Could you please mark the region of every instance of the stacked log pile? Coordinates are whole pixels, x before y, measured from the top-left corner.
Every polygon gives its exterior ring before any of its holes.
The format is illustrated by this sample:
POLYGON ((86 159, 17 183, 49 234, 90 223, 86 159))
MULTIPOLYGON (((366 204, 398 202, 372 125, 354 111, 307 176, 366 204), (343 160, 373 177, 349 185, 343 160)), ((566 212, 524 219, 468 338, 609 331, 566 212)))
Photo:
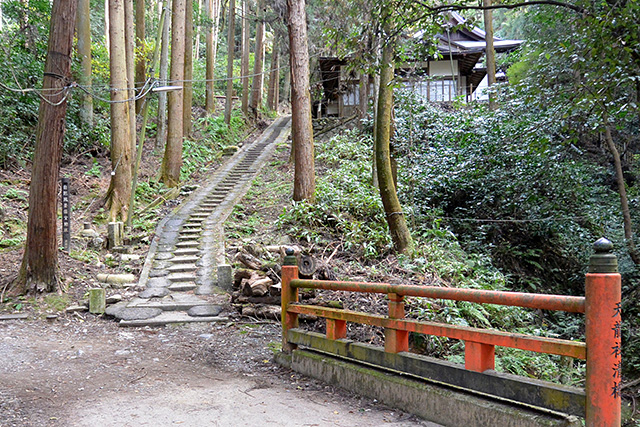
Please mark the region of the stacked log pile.
MULTIPOLYGON (((254 245, 246 245, 238 249, 235 255, 235 265, 233 289, 231 303, 243 317, 280 320, 281 312, 281 271, 284 254, 285 246, 268 246, 264 248, 260 248, 254 245)), ((323 280, 335 280, 334 275, 325 264, 316 262, 313 258, 302 254, 300 247, 293 247, 298 260, 301 278, 311 278, 323 280)), ((300 290, 300 300, 307 300, 316 297, 315 292, 311 290, 300 290)))

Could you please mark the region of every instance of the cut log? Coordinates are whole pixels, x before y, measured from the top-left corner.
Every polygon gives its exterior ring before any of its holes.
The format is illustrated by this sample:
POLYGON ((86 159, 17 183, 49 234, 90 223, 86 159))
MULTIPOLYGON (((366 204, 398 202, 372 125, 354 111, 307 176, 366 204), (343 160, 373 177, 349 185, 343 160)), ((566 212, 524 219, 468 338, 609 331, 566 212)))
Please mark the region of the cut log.
POLYGON ((269 287, 269 292, 271 296, 280 296, 281 294, 282 288, 282 284, 280 283, 276 284, 274 284, 269 287))
POLYGON ((259 260, 252 255, 246 252, 242 251, 237 253, 235 259, 239 262, 243 264, 247 267, 254 270, 261 270, 263 264, 259 260))
POLYGON ((253 296, 260 297, 265 295, 269 292, 269 288, 273 283, 272 279, 266 278, 262 278, 257 280, 243 279, 241 287, 242 294, 246 296, 253 296))
POLYGON ((256 274, 255 271, 246 269, 236 269, 234 275, 234 289, 239 289, 241 285, 243 279, 249 279, 256 274))
POLYGON ((274 305, 249 305, 242 308, 242 316, 260 318, 271 319, 276 320, 280 320, 281 312, 281 307, 274 305))

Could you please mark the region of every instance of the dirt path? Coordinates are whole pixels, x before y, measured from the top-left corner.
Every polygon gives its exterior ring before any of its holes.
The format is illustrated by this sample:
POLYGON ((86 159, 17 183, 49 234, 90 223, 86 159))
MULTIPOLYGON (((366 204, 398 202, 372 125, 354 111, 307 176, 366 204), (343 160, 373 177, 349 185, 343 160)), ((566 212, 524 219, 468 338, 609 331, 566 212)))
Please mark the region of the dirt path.
POLYGON ((69 315, 50 323, 42 320, 0 322, 0 426, 209 426, 251 426, 274 425, 301 426, 413 426, 429 424, 380 405, 369 399, 358 397, 299 375, 274 364, 271 359, 273 345, 279 340, 277 325, 208 324, 186 327, 121 329, 111 322, 88 315, 83 318, 69 315))

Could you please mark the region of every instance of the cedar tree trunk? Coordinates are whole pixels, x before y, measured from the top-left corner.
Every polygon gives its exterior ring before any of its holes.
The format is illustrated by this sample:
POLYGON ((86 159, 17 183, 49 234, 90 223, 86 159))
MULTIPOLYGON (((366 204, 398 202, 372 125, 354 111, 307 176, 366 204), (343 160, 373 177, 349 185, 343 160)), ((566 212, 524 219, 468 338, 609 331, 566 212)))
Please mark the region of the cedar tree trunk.
POLYGON ((229 0, 229 12, 227 42, 228 47, 227 76, 227 82, 224 119, 226 124, 229 125, 231 120, 231 116, 233 99, 233 65, 235 50, 235 0, 229 0))
MULTIPOLYGON (((84 86, 90 87, 92 83, 91 48, 90 11, 90 0, 78 0, 78 7, 76 15, 77 50, 80 63, 80 68, 79 83, 84 86)), ((93 126, 93 97, 83 91, 79 93, 80 101, 80 118, 84 126, 93 126)))
POLYGON ((186 138, 191 134, 192 116, 193 90, 193 37, 194 33, 193 24, 193 0, 186 0, 185 9, 185 40, 184 75, 183 116, 183 133, 186 138))
POLYGON ((297 201, 306 200, 312 203, 315 201, 315 177, 313 133, 311 115, 311 104, 309 82, 309 57, 307 41, 307 28, 305 6, 305 0, 287 0, 288 10, 288 24, 290 47, 291 94, 292 116, 292 133, 294 160, 294 186, 293 199, 297 201))
POLYGON ((249 108, 251 115, 255 118, 257 118, 260 107, 262 103, 263 79, 264 38, 264 9, 265 7, 264 0, 257 0, 256 9, 258 20, 256 27, 253 76, 250 103, 249 108))
POLYGON ((57 202, 59 171, 65 130, 66 100, 67 92, 45 91, 49 89, 61 89, 70 83, 71 54, 76 16, 77 0, 54 0, 52 6, 49 36, 48 51, 44 69, 43 87, 46 100, 40 102, 30 189, 26 247, 18 276, 11 286, 10 294, 15 295, 31 292, 52 292, 59 289, 59 271, 57 253, 57 202))
MULTIPOLYGON (((180 173, 182 162, 183 134, 183 90, 175 90, 168 93, 168 125, 167 138, 161 172, 161 179, 167 187, 177 187, 180 181, 180 173)), ((185 17, 185 0, 173 0, 172 9, 171 59, 170 74, 170 80, 174 82, 182 82, 184 78, 184 67, 185 17)))
POLYGON ((250 49, 250 28, 248 16, 249 14, 249 0, 243 0, 242 36, 241 71, 242 87, 243 87, 241 104, 242 106, 242 111, 245 117, 248 117, 249 95, 249 76, 248 78, 249 71, 250 49))
POLYGON ((115 221, 119 218, 126 219, 128 212, 128 205, 130 198, 132 171, 132 155, 130 109, 130 102, 125 101, 129 98, 129 86, 127 78, 127 68, 125 38, 125 0, 109 0, 110 26, 109 30, 111 51, 110 59, 111 111, 111 151, 112 173, 109 190, 107 191, 106 202, 109 209, 109 221, 115 221))

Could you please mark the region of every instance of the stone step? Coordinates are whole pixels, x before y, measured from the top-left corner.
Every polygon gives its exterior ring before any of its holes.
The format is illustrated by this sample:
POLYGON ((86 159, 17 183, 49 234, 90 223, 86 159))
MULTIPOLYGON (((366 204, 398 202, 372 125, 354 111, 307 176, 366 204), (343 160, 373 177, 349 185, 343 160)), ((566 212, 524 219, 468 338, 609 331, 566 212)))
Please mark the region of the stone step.
POLYGON ((202 225, 201 221, 196 221, 192 219, 189 220, 192 222, 186 223, 184 224, 182 232, 183 231, 189 229, 200 229, 202 225))
POLYGON ((182 249, 187 248, 197 248, 200 246, 200 242, 199 242, 195 240, 186 240, 188 241, 183 241, 176 244, 175 246, 182 249))
POLYGON ((190 228, 184 229, 180 231, 180 236, 191 234, 193 235, 194 234, 196 235, 201 233, 202 232, 202 228, 200 227, 198 228, 190 228))
POLYGON ((142 320, 131 320, 127 321, 121 320, 118 326, 127 327, 158 326, 161 326, 169 324, 184 323, 207 322, 227 322, 229 317, 210 316, 212 317, 194 317, 182 312, 175 312, 167 311, 153 318, 142 320))
MULTIPOLYGON (((193 241, 193 239, 198 237, 200 233, 195 233, 197 234, 191 234, 181 235, 177 238, 181 241, 179 242, 186 242, 193 241)), ((181 243, 179 243, 175 245, 177 246, 181 243)))
POLYGON ((194 264, 188 263, 190 264, 184 263, 180 264, 176 264, 168 268, 169 274, 174 273, 181 273, 192 272, 196 271, 198 267, 194 264))
MULTIPOLYGON (((147 308, 160 309, 164 311, 186 311, 198 306, 210 307, 214 305, 192 294, 182 293, 174 293, 158 299, 151 300, 137 299, 127 306, 131 308, 147 308)), ((201 314, 205 309, 203 308, 198 310, 201 314)), ((185 287, 188 282, 184 282, 185 287)), ((193 282, 190 283, 195 286, 193 282)))
POLYGON ((183 249, 178 249, 174 251, 174 256, 176 257, 185 256, 189 256, 198 255, 200 252, 200 250, 196 248, 185 248, 183 249))
POLYGON ((176 273, 172 273, 165 276, 167 280, 169 280, 173 285, 173 283, 182 282, 189 282, 195 280, 195 274, 193 273, 178 272, 176 273))
POLYGON ((179 255, 181 256, 176 256, 170 260, 168 262, 176 264, 195 264, 200 258, 197 256, 183 255, 179 255))
POLYGON ((168 290, 172 292, 185 292, 193 290, 197 288, 197 285, 193 282, 178 282, 173 284, 168 287, 168 290))

